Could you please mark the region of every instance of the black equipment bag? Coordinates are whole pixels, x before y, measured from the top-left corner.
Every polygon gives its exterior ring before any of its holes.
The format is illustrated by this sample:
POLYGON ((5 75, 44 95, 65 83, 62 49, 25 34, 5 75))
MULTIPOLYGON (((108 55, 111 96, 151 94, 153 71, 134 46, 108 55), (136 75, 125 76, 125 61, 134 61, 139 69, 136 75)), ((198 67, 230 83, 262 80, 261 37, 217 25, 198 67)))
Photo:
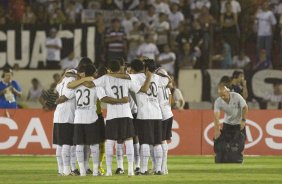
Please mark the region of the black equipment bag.
POLYGON ((241 132, 240 127, 240 125, 232 125, 224 124, 223 128, 221 131, 221 135, 215 140, 214 141, 215 163, 242 163, 243 161, 243 155, 242 153, 244 149, 245 145, 245 138, 246 138, 245 134, 245 130, 244 128, 241 132))

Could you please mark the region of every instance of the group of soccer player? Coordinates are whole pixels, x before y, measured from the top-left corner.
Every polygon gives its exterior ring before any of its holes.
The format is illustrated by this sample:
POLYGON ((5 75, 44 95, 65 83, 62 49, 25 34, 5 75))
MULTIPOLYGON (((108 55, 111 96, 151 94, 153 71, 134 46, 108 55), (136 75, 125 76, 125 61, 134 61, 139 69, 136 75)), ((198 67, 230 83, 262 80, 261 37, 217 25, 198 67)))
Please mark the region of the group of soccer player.
POLYGON ((148 167, 149 157, 152 161, 152 172, 156 175, 168 174, 167 163, 167 159, 168 149, 167 142, 171 137, 171 130, 173 119, 173 115, 171 109, 171 95, 170 91, 171 79, 165 70, 157 68, 156 64, 153 59, 144 58, 136 59, 126 66, 122 60, 114 60, 110 62, 106 68, 103 67, 96 69, 89 58, 82 58, 77 68, 66 71, 57 85, 56 90, 59 96, 56 102, 57 106, 54 115, 53 144, 57 145, 56 154, 59 174, 64 176, 75 175, 85 176, 92 173, 94 177, 105 174, 102 165, 104 155, 106 155, 106 176, 112 176, 112 161, 114 153, 114 147, 116 143, 117 167, 116 174, 124 174, 123 162, 124 148, 125 147, 128 164, 128 176, 139 175, 146 175, 150 174, 148 167), (106 121, 104 121, 101 108, 101 102, 107 103, 107 110, 106 121), (91 154, 93 162, 93 172, 89 167, 89 160, 91 154), (79 170, 76 167, 76 161, 78 162, 79 170))

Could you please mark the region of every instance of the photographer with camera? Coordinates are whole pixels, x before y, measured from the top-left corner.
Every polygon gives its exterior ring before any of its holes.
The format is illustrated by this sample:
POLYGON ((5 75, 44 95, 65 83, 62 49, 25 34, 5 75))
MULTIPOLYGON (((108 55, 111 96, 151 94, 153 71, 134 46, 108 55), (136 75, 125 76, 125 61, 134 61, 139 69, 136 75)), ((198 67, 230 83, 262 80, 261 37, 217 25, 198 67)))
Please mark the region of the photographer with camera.
POLYGON ((233 92, 235 92, 239 94, 246 100, 248 98, 248 94, 247 83, 245 79, 244 74, 242 71, 234 71, 232 75, 232 79, 230 87, 230 90, 233 92))
POLYGON ((16 101, 17 97, 20 97, 22 94, 21 89, 18 83, 14 80, 12 80, 13 72, 12 74, 12 69, 8 68, 4 68, 3 71, 2 79, 0 82, 0 108, 7 109, 14 109, 18 108, 16 101))

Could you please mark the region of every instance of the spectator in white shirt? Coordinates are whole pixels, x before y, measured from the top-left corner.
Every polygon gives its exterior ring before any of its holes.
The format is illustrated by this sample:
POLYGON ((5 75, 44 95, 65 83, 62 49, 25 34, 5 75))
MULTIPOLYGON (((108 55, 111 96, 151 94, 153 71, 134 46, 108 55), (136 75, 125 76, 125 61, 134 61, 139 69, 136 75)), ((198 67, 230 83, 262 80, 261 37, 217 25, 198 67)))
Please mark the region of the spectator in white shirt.
POLYGON ((164 13, 159 13, 159 19, 156 25, 155 29, 158 35, 157 40, 157 45, 158 47, 162 52, 164 45, 168 44, 169 40, 168 41, 168 36, 170 29, 170 25, 168 21, 167 20, 167 15, 164 13))
POLYGON ((175 72, 174 71, 175 67, 175 63, 176 57, 175 53, 171 51, 170 47, 167 45, 165 45, 164 48, 164 52, 160 54, 158 61, 158 64, 160 64, 162 68, 166 70, 169 74, 174 76, 175 72))
POLYGON ((145 25, 148 30, 153 30, 155 26, 156 22, 158 18, 158 14, 156 14, 155 7, 151 5, 152 6, 149 6, 145 15, 142 20, 142 21, 145 25))
POLYGON ((61 51, 62 47, 62 43, 61 38, 57 37, 57 30, 54 28, 52 28, 49 33, 49 38, 48 36, 46 40, 47 56, 47 63, 46 68, 49 69, 60 69, 61 51))
POLYGON ((282 102, 282 85, 278 83, 274 83, 273 86, 273 91, 272 93, 268 93, 265 97, 264 100, 268 101, 269 102, 275 103, 280 102, 282 102))
POLYGON ((128 44, 129 44, 128 51, 128 59, 127 57, 128 62, 131 62, 132 60, 137 58, 137 57, 136 53, 141 42, 142 43, 144 40, 144 36, 141 31, 139 22, 133 22, 133 30, 131 30, 127 36, 128 44))
POLYGON ((265 49, 266 50, 266 54, 268 59, 271 59, 272 45, 273 26, 275 26, 277 22, 275 17, 273 13, 268 9, 268 3, 264 3, 261 10, 256 14, 256 23, 258 24, 257 33, 257 52, 258 54, 261 49, 265 49))
POLYGON ((125 15, 125 19, 122 20, 122 25, 124 29, 124 31, 126 34, 127 36, 130 32, 131 30, 132 32, 133 26, 133 22, 139 22, 139 20, 135 17, 133 15, 131 11, 126 11, 125 15))
MULTIPOLYGON (((276 6, 274 8, 274 13, 278 15, 279 18, 282 14, 282 0, 280 0, 278 4, 276 4, 276 6)), ((281 18, 280 19, 281 21, 281 18)))
POLYGON ((179 32, 179 28, 181 24, 184 20, 184 16, 182 12, 180 11, 179 10, 179 4, 175 3, 174 2, 171 6, 171 13, 169 15, 169 19, 171 27, 172 32, 175 32, 176 34, 176 36, 179 32))
POLYGON ((63 70, 68 69, 73 69, 77 67, 79 63, 78 59, 74 57, 74 53, 72 52, 67 56, 69 57, 64 58, 61 62, 61 67, 63 70))
POLYGON ((210 9, 211 5, 210 0, 193 0, 191 3, 190 9, 191 7, 192 14, 195 20, 196 19, 199 17, 199 16, 201 12, 203 7, 205 7, 209 9, 210 9))
POLYGON ((27 97, 27 101, 29 101, 38 102, 38 101, 40 97, 42 92, 42 88, 38 79, 36 78, 34 78, 31 80, 32 86, 29 90, 27 97))
POLYGON ((170 14, 170 9, 167 3, 163 2, 163 0, 155 0, 155 3, 154 1, 153 5, 155 8, 157 13, 164 13, 168 15, 170 14))
POLYGON ((226 5, 224 4, 229 3, 230 3, 232 8, 232 12, 238 14, 240 14, 241 10, 241 8, 240 3, 236 0, 223 0, 221 3, 221 11, 219 12, 224 13, 226 12, 226 5))
POLYGON ((179 88, 177 88, 175 80, 174 81, 172 76, 171 79, 172 77, 172 86, 171 90, 172 96, 172 108, 175 109, 183 109, 184 105, 185 105, 185 101, 183 97, 182 93, 179 88))
POLYGON ((244 69, 248 66, 250 62, 250 58, 249 57, 245 55, 244 51, 241 51, 240 54, 233 57, 233 67, 239 69, 244 69))
POLYGON ((144 37, 145 41, 146 42, 141 45, 140 45, 137 51, 137 56, 140 57, 144 56, 150 59, 157 60, 157 59, 159 55, 159 51, 157 47, 153 41, 153 35, 151 34, 146 34, 144 37))

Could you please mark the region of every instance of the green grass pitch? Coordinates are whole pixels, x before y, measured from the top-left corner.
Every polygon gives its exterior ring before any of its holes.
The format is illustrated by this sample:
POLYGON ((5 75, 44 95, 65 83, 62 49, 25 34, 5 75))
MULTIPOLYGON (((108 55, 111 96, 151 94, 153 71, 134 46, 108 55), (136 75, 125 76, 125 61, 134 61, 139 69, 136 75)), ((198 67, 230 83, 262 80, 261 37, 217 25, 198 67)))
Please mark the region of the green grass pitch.
MULTIPOLYGON (((163 176, 141 176, 127 177, 127 175, 107 177, 104 176, 100 177, 86 176, 88 177, 71 176, 69 177, 57 176, 57 169, 56 158, 52 156, 0 156, 0 184, 15 184, 19 183, 32 184, 38 183, 43 184, 50 184, 54 183, 61 184, 78 184, 91 183, 102 184, 106 183, 117 184, 121 183, 124 184, 135 183, 139 184, 148 183, 152 184, 159 183, 161 184, 166 183, 174 184, 178 183, 191 184, 238 184, 282 184, 282 156, 264 157, 245 157, 244 164, 214 164, 212 156, 170 156, 168 161, 169 175, 163 176)), ((126 169, 126 159, 124 159, 125 167, 126 169)), ((116 164, 112 167, 116 169, 116 164)))

